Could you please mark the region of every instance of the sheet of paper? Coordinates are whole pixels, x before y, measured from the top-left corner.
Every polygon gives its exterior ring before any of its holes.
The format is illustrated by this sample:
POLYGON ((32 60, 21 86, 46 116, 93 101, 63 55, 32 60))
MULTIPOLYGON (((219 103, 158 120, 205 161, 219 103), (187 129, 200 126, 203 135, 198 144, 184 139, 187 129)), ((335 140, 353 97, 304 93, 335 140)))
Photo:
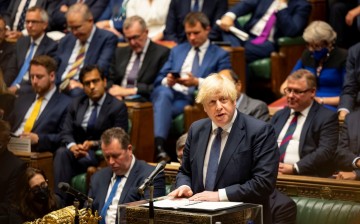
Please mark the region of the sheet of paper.
MULTIPOLYGON (((249 39, 249 35, 245 32, 233 26, 232 25, 229 29, 235 36, 243 41, 247 41, 249 39)), ((216 23, 219 27, 221 24, 221 20, 217 20, 216 23)))
POLYGON ((10 142, 8 144, 8 149, 9 151, 24 152, 31 152, 31 140, 29 138, 25 138, 11 137, 10 142))

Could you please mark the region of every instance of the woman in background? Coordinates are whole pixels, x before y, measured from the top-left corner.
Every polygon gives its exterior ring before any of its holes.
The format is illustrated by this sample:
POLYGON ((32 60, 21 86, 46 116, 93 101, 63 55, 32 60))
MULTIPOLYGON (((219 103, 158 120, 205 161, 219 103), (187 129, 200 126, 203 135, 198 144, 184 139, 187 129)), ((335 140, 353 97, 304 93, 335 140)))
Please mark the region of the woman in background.
MULTIPOLYGON (((334 45, 336 40, 337 35, 330 25, 322 21, 314 21, 304 30, 303 37, 307 43, 307 47, 304 51, 301 58, 298 61, 291 73, 299 69, 306 69, 312 72, 317 77, 317 88, 315 100, 319 103, 324 105, 330 109, 336 110, 339 103, 339 100, 346 71, 346 66, 347 50, 338 47, 334 45)), ((287 84, 286 80, 282 85, 280 91, 283 95, 287 84)))

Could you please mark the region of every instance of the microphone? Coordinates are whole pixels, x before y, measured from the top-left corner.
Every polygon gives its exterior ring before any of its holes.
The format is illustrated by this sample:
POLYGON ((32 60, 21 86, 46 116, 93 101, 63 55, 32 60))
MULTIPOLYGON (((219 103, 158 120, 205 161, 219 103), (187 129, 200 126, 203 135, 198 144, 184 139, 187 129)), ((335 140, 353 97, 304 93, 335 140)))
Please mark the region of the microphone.
POLYGON ((93 199, 92 199, 83 193, 77 190, 72 187, 67 183, 63 182, 61 182, 58 184, 58 188, 64 192, 67 193, 71 194, 77 198, 79 200, 88 201, 88 203, 92 203, 93 199))
POLYGON ((141 194, 145 193, 144 192, 144 191, 157 175, 162 171, 163 171, 166 165, 166 161, 163 161, 159 162, 153 172, 145 179, 143 184, 138 188, 138 192, 141 194))

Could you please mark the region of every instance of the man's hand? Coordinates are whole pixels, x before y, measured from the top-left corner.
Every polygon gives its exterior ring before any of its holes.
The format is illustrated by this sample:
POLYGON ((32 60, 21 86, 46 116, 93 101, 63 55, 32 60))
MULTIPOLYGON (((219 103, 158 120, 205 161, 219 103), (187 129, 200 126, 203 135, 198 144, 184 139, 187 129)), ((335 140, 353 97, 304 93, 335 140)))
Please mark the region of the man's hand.
POLYGON ((281 163, 279 163, 278 173, 283 174, 294 174, 293 171, 293 165, 289 164, 281 163))
POLYGON ((122 87, 118 85, 112 85, 112 86, 109 90, 108 92, 113 96, 116 97, 120 96, 122 97, 131 95, 135 95, 136 93, 136 92, 135 88, 128 88, 122 87))
POLYGON ((66 5, 61 5, 60 10, 60 12, 65 13, 67 12, 69 7, 66 5))
POLYGON ((97 146, 97 142, 93 141, 86 140, 82 145, 82 149, 85 151, 87 151, 96 146, 97 146))
POLYGON ((18 31, 13 31, 7 30, 5 36, 6 34, 6 38, 14 40, 16 40, 22 36, 22 32, 18 31))
POLYGON ((354 180, 356 179, 356 175, 355 171, 349 172, 344 172, 342 171, 337 174, 333 175, 336 179, 347 180, 354 180))
POLYGON ((347 111, 343 110, 342 109, 339 113, 338 118, 340 121, 344 121, 345 118, 348 113, 347 111))
POLYGON ((170 87, 174 86, 176 83, 176 78, 171 74, 173 73, 168 73, 166 77, 167 79, 167 85, 170 87))
POLYGON ((28 132, 24 132, 19 136, 22 138, 29 138, 31 140, 31 144, 33 145, 38 143, 39 139, 38 135, 36 133, 28 132))
POLYGON ((177 79, 176 82, 185 86, 189 87, 194 86, 198 86, 199 84, 199 80, 198 78, 193 76, 192 73, 188 73, 188 76, 186 77, 182 77, 177 79))
POLYGON ((103 29, 110 28, 110 24, 109 20, 102 20, 104 21, 100 21, 96 23, 96 26, 101 29, 103 29))
POLYGON ((212 192, 214 191, 206 191, 196 194, 189 198, 189 200, 198 201, 210 201, 215 202, 220 201, 219 196, 219 195, 218 191, 212 192))
POLYGON ((181 186, 168 194, 168 196, 171 196, 176 198, 185 197, 190 197, 194 194, 193 193, 190 187, 185 185, 181 186))
POLYGON ((82 144, 77 144, 72 146, 71 145, 70 150, 73 154, 75 158, 79 158, 83 157, 87 155, 87 152, 83 150, 83 148, 82 144))
POLYGON ((229 31, 229 28, 234 25, 234 21, 231 17, 224 15, 221 19, 221 23, 220 27, 222 30, 229 31))
POLYGON ((76 89, 74 88, 79 88, 83 89, 83 85, 78 81, 72 79, 69 81, 68 90, 76 89))
POLYGON ((18 89, 16 86, 12 86, 8 87, 8 92, 10 92, 10 93, 15 95, 18 89))

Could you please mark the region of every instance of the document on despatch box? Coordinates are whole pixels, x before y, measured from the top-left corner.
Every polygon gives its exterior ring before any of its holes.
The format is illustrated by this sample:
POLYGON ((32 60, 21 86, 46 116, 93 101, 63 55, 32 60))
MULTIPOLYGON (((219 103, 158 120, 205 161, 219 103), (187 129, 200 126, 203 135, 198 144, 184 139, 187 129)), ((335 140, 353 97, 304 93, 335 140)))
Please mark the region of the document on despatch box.
POLYGON ((31 152, 31 140, 28 138, 11 137, 10 142, 9 140, 8 147, 7 145, 9 151, 16 152, 31 152))

